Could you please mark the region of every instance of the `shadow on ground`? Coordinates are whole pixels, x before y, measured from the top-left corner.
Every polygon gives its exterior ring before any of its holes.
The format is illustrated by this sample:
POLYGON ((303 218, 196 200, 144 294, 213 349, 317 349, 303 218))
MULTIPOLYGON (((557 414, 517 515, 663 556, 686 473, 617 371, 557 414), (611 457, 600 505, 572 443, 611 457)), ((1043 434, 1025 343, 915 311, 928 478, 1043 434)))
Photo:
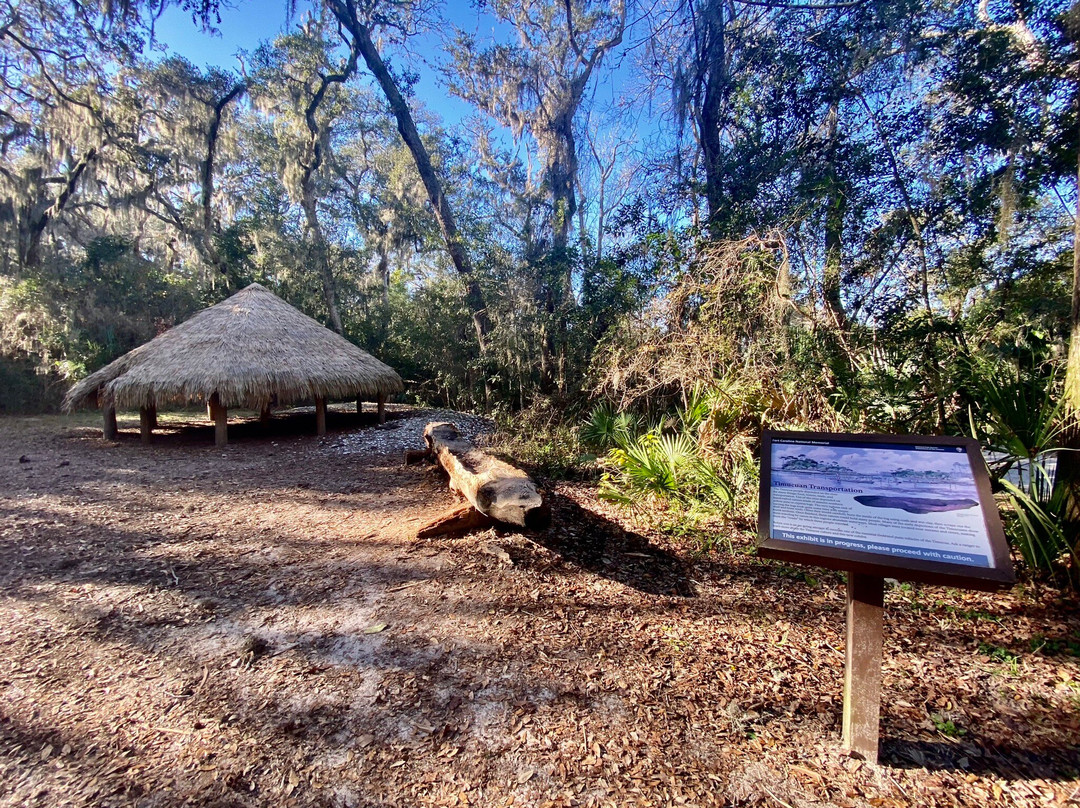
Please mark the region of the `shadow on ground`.
POLYGON ((645 594, 685 598, 697 596, 687 563, 674 554, 654 545, 645 537, 582 507, 567 497, 552 492, 548 496, 552 510, 552 525, 549 529, 528 534, 537 543, 557 553, 576 566, 627 586, 645 594))
MULTIPOLYGON (((313 415, 275 419, 265 437, 257 422, 238 424, 241 450, 219 454, 188 448, 213 439, 208 426, 179 426, 144 452, 134 432, 117 447, 86 438, 28 445, 0 437, 0 544, 0 805, 204 806, 374 806, 552 804, 574 788, 565 804, 631 804, 643 792, 659 804, 724 804, 725 785, 747 758, 771 763, 765 784, 777 788, 787 764, 815 767, 838 789, 878 787, 838 764, 840 653, 842 610, 836 575, 809 584, 798 571, 740 559, 702 564, 680 557, 563 496, 554 495, 552 528, 530 536, 411 541, 410 518, 432 518, 452 503, 444 480, 421 469, 355 456, 332 456, 297 436, 284 452, 259 438, 310 435, 313 415), (510 565, 483 551, 488 543, 505 545, 510 565)), ((917 738, 916 723, 899 717, 881 755, 907 789, 930 769, 958 791, 969 773, 1062 784, 1077 770, 1066 722, 1045 710, 1015 717, 1017 726, 1047 731, 1022 749, 1010 745, 1004 712, 978 737, 953 744, 917 738)), ((959 661, 977 640, 967 627, 924 627, 918 641, 954 647, 959 661)), ((374 424, 374 414, 332 413, 331 429, 374 424)), ((920 680, 897 692, 914 704, 930 700, 920 680)))
MULTIPOLYGON (((314 436, 316 432, 316 418, 313 408, 295 408, 276 413, 265 423, 257 417, 230 417, 228 433, 230 443, 268 440, 307 435, 314 436)), ((182 412, 161 419, 153 434, 152 443, 159 446, 203 444, 213 446, 215 438, 215 426, 195 412, 182 412)), ((395 429, 395 421, 415 414, 412 410, 387 410, 385 424, 380 425, 376 412, 369 410, 362 413, 340 409, 327 409, 327 434, 369 428, 395 429)), ((132 420, 129 416, 118 419, 119 430, 116 441, 121 444, 139 443, 141 439, 138 420, 132 420)))
POLYGON ((1013 745, 985 744, 977 739, 970 742, 939 742, 890 738, 884 738, 881 744, 880 762, 899 769, 925 769, 933 771, 951 771, 975 774, 992 774, 1007 780, 1044 779, 1066 781, 1080 777, 1080 747, 1057 744, 1043 746, 1033 743, 1025 747, 1013 745))

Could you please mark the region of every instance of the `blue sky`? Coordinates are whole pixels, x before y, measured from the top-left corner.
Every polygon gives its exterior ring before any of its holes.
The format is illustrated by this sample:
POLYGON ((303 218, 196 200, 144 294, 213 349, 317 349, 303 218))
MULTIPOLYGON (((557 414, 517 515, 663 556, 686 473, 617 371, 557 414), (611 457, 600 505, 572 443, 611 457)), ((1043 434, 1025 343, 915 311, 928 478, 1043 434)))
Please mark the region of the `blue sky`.
POLYGON ((233 8, 223 8, 221 14, 220 35, 201 31, 188 14, 173 5, 168 6, 155 26, 157 38, 173 52, 183 56, 198 66, 213 65, 235 69, 239 66, 235 56, 239 50, 254 50, 260 42, 274 37, 286 29, 286 4, 281 0, 248 0, 233 8))
MULTIPOLYGON (((222 8, 218 33, 207 33, 192 21, 190 14, 170 5, 155 24, 155 32, 160 44, 166 46, 169 53, 177 53, 199 67, 212 65, 239 71, 241 67, 236 55, 241 51, 253 51, 261 42, 272 39, 297 23, 310 4, 298 1, 292 21, 286 19, 286 0, 241 0, 236 6, 222 8)), ((474 108, 459 99, 450 96, 432 62, 420 54, 428 53, 439 55, 439 44, 433 40, 429 45, 419 41, 411 49, 417 60, 409 65, 421 76, 415 92, 426 107, 441 116, 446 124, 452 126, 475 112, 474 108)), ((493 19, 481 20, 476 12, 463 3, 449 3, 449 12, 454 23, 475 33, 482 39, 484 26, 491 27, 493 19)))

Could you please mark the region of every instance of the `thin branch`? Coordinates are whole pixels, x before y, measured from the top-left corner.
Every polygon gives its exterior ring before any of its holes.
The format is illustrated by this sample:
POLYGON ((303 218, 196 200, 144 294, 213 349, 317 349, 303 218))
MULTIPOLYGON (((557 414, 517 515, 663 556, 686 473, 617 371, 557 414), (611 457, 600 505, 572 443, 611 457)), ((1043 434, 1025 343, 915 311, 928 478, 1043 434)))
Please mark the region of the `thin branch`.
POLYGON ((792 4, 773 2, 769 0, 732 0, 733 3, 762 7, 777 10, 807 11, 824 10, 836 10, 860 7, 866 4, 867 0, 847 0, 843 2, 802 4, 792 4))
POLYGON ((87 102, 76 99, 66 93, 58 86, 49 73, 46 63, 38 51, 8 29, 2 34, 12 40, 30 54, 38 64, 45 79, 59 97, 71 104, 85 108, 100 120, 100 112, 87 102))

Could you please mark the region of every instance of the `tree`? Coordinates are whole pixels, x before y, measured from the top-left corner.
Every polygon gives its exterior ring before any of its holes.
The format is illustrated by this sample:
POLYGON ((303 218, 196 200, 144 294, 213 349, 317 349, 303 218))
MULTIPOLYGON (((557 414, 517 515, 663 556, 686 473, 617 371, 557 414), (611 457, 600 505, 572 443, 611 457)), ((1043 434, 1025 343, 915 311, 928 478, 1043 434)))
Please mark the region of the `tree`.
POLYGON ((217 248, 223 232, 222 207, 215 198, 216 184, 222 165, 237 161, 238 155, 222 153, 237 102, 247 92, 247 84, 230 72, 212 68, 204 73, 182 58, 172 57, 156 64, 132 66, 123 90, 114 97, 115 117, 126 120, 125 131, 131 134, 122 141, 127 176, 117 176, 108 190, 116 206, 128 206, 149 214, 189 241, 204 264, 224 280, 226 290, 234 291, 239 287, 229 263, 217 248))
POLYGON ((40 264, 42 240, 59 219, 77 203, 80 191, 89 184, 117 135, 103 103, 114 83, 108 69, 115 56, 125 60, 136 46, 123 29, 109 32, 96 25, 94 12, 80 7, 72 11, 45 0, 29 3, 5 2, 0 8, 0 43, 6 64, 0 79, 0 157, 0 190, 11 231, 6 242, 14 247, 13 259, 18 267, 31 269, 40 264))
POLYGON ((550 202, 550 218, 541 236, 551 235, 525 247, 529 263, 537 269, 536 299, 553 321, 544 338, 544 387, 566 390, 566 346, 569 311, 573 303, 573 260, 569 252, 570 234, 577 213, 578 157, 574 123, 588 87, 606 54, 621 44, 626 26, 626 4, 621 0, 610 3, 566 2, 559 6, 538 1, 514 2, 498 0, 488 7, 497 18, 514 26, 519 42, 480 49, 471 36, 459 31, 452 46, 451 90, 512 130, 517 139, 527 131, 537 145, 543 166, 541 181, 550 202))
POLYGON ((511 24, 518 33, 518 44, 480 48, 472 37, 459 31, 451 50, 454 58, 451 91, 481 108, 519 137, 527 130, 537 144, 543 164, 543 180, 552 203, 552 249, 557 254, 565 252, 577 209, 578 158, 574 124, 590 82, 606 54, 621 44, 626 27, 626 3, 622 0, 609 3, 567 2, 561 5, 531 0, 525 2, 495 1, 488 8, 501 20, 511 24))
POLYGON ((310 18, 298 33, 279 38, 272 47, 262 46, 255 56, 256 69, 254 81, 264 104, 273 107, 272 125, 280 141, 291 153, 282 162, 282 177, 286 188, 300 204, 303 211, 310 241, 311 258, 320 277, 324 299, 332 327, 340 334, 344 331, 326 237, 318 214, 319 196, 316 184, 325 168, 327 152, 330 148, 333 122, 343 114, 347 99, 342 87, 356 72, 359 53, 354 45, 336 69, 329 66, 332 43, 328 40, 327 20, 310 18))
POLYGON ((382 91, 397 122, 399 133, 414 159, 452 262, 465 285, 467 306, 470 310, 478 343, 483 346, 491 325, 473 265, 441 181, 433 165, 429 151, 417 129, 410 108, 372 38, 372 27, 377 26, 390 31, 404 32, 405 24, 392 4, 387 3, 387 9, 369 8, 362 10, 354 0, 327 0, 327 6, 348 36, 350 50, 359 53, 382 91))

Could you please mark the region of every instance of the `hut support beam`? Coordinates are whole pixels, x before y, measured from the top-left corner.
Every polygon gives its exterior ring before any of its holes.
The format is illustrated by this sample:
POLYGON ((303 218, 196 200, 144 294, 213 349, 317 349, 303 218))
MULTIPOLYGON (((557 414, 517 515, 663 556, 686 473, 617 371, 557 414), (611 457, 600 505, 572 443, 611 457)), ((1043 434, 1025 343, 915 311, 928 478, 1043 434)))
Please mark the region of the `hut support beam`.
POLYGON ((378 422, 381 424, 385 423, 386 417, 385 409, 386 401, 386 395, 383 393, 379 393, 377 400, 377 408, 378 422))
POLYGON ((271 407, 268 405, 262 408, 260 412, 260 420, 261 426, 266 427, 269 423, 271 419, 271 407))
POLYGON ((362 397, 357 397, 356 402, 356 410, 357 414, 363 414, 364 406, 362 397))
POLYGON ((140 408, 140 434, 142 443, 149 444, 152 440, 155 416, 152 408, 144 406, 140 408))
POLYGON ((158 416, 157 412, 156 405, 152 405, 148 407, 151 427, 151 429, 158 429, 158 416))
POLYGON ((316 429, 318 437, 326 435, 326 399, 318 396, 315 400, 316 422, 316 429))
POLYGON ((227 408, 221 405, 220 400, 216 392, 211 397, 208 405, 211 417, 215 424, 215 445, 219 447, 227 446, 228 442, 227 425, 227 408))
POLYGON ((118 430, 115 406, 105 406, 103 414, 104 419, 103 436, 104 440, 117 440, 118 434, 118 430))

